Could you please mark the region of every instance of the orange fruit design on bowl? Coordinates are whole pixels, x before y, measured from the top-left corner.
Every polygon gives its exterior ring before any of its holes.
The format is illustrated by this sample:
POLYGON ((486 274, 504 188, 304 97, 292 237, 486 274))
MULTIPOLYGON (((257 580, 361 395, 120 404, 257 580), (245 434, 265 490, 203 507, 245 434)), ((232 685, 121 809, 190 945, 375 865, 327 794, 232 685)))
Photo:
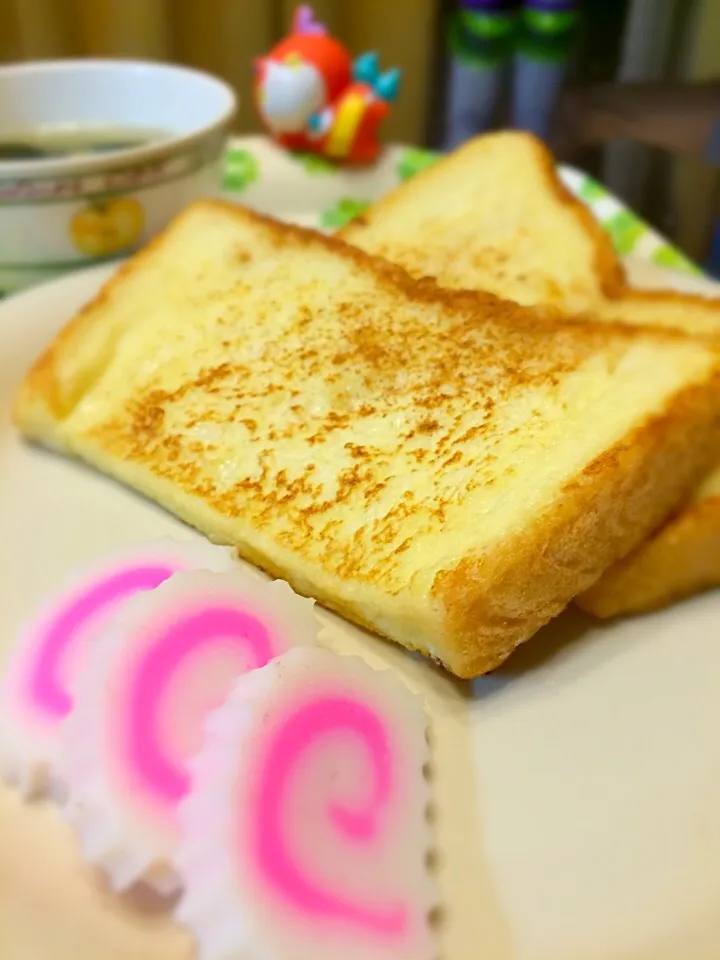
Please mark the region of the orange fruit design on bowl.
POLYGON ((73 243, 78 250, 89 257, 104 257, 119 253, 133 246, 141 236, 145 219, 143 208, 139 201, 131 197, 123 197, 95 203, 77 212, 71 220, 70 233, 73 243))

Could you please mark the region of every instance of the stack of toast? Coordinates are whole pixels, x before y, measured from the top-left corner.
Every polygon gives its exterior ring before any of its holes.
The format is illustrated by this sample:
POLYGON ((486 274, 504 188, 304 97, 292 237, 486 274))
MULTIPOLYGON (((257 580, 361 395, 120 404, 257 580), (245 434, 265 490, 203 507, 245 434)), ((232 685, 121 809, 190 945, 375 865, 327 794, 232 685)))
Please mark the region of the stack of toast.
MULTIPOLYGON (((402 265, 415 277, 434 276, 444 287, 489 290, 502 297, 532 306, 553 305, 565 313, 634 325, 667 327, 699 336, 720 338, 720 300, 669 291, 632 289, 607 234, 587 209, 561 184, 552 156, 538 140, 518 133, 501 133, 475 139, 371 209, 342 232, 345 240, 402 265)), ((715 467, 647 540, 612 567, 576 602, 590 613, 603 617, 646 611, 720 583, 720 452, 715 467)))
POLYGON ((16 401, 15 420, 26 436, 85 461, 154 499, 217 542, 235 545, 241 556, 372 631, 436 659, 461 678, 490 671, 574 599, 600 614, 644 608, 714 580, 712 545, 694 530, 699 511, 715 503, 712 471, 720 428, 720 346, 713 338, 720 305, 700 298, 631 292, 609 242, 582 205, 563 191, 545 149, 525 135, 503 134, 477 139, 404 186, 334 238, 274 221, 234 205, 208 201, 195 204, 125 266, 65 328, 28 373, 16 401))

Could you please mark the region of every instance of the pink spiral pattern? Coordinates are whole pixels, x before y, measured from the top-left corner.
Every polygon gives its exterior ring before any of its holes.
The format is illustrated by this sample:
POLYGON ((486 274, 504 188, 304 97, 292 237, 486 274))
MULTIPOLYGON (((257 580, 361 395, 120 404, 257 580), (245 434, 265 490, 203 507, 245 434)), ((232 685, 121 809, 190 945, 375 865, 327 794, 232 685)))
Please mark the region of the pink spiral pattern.
POLYGON ((332 802, 328 808, 328 815, 337 833, 351 843, 368 846, 377 838, 393 794, 393 756, 385 723, 375 710, 356 699, 345 695, 317 697, 296 709, 275 729, 271 740, 263 753, 255 798, 251 810, 251 843, 256 869, 267 885, 286 903, 316 921, 343 922, 378 937, 389 939, 403 937, 408 927, 408 909, 400 901, 372 907, 350 901, 317 883, 295 858, 289 848, 283 825, 283 811, 292 801, 289 788, 294 772, 307 750, 319 740, 331 734, 347 731, 359 739, 370 756, 373 773, 371 796, 364 806, 345 806, 332 802))
MULTIPOLYGON (((262 666, 281 650, 268 625, 252 613, 235 606, 219 604, 200 607, 154 627, 158 632, 130 674, 126 701, 118 707, 122 720, 122 753, 133 780, 171 809, 189 790, 190 780, 184 758, 172 756, 163 742, 160 732, 160 709, 174 676, 186 658, 193 653, 220 643, 231 643, 247 656, 250 669, 262 666)), ((228 676, 228 686, 234 677, 228 676)))
POLYGON ((152 590, 173 574, 174 568, 167 564, 149 564, 135 564, 102 577, 71 596, 43 627, 36 641, 36 654, 27 681, 27 696, 36 709, 50 720, 60 720, 71 712, 73 705, 72 696, 61 679, 61 664, 87 624, 110 614, 121 602, 140 591, 152 590))

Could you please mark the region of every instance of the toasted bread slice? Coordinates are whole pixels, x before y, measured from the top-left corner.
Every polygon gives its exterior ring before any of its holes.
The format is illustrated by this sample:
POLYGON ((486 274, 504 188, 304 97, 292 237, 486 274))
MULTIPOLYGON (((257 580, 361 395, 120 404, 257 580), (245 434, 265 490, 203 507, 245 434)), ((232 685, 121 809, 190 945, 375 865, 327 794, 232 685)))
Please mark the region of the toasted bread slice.
MULTIPOLYGON (((556 174, 552 157, 540 142, 522 133, 501 133, 476 138, 369 209, 340 233, 347 241, 404 266, 416 277, 432 275, 447 287, 490 290, 503 297, 529 305, 551 304, 563 310, 592 314, 593 318, 639 325, 661 325, 701 335, 720 336, 720 300, 682 293, 631 289, 607 235, 584 205, 569 193, 556 174)), ((659 532, 607 574, 578 603, 599 617, 645 610, 720 583, 720 467, 697 492, 688 506, 675 514, 659 532)))
POLYGON ((400 265, 416 278, 433 276, 441 286, 452 289, 482 289, 524 305, 552 304, 568 312, 582 311, 623 285, 624 273, 607 235, 599 228, 589 211, 566 190, 555 174, 554 160, 540 142, 525 133, 504 132, 475 138, 388 195, 339 232, 342 239, 400 265))
POLYGON ((720 470, 715 470, 699 487, 690 501, 677 511, 643 544, 609 569, 594 586, 577 598, 578 605, 588 612, 602 618, 653 610, 720 584, 720 470))
POLYGON ((440 660, 459 676, 471 677, 494 667, 648 533, 707 468, 707 452, 720 433, 720 357, 717 347, 679 334, 556 319, 488 295, 447 292, 338 241, 219 203, 196 203, 122 270, 58 337, 30 371, 17 397, 15 420, 27 435, 87 461, 153 498, 218 542, 234 544, 244 557, 362 625, 440 660))
POLYGON ((645 325, 664 326, 714 336, 720 325, 720 300, 680 293, 632 289, 608 235, 587 208, 564 185, 557 175, 554 159, 542 143, 528 134, 508 131, 477 137, 389 194, 341 230, 338 235, 354 245, 404 267, 414 278, 432 277, 449 289, 484 290, 524 305, 553 305, 568 313, 593 313, 596 319, 645 325))

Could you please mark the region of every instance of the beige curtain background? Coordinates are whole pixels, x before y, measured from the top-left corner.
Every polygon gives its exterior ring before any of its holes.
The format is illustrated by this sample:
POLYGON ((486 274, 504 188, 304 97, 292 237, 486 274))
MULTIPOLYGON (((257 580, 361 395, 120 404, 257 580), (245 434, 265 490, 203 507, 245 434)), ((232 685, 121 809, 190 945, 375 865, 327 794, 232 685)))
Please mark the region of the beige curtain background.
MULTIPOLYGON (((168 60, 198 67, 222 76, 236 88, 242 101, 236 129, 243 132, 259 129, 250 98, 251 66, 253 57, 264 52, 288 29, 296 0, 0 0, 0 62, 79 56, 119 56, 168 60)), ((385 127, 386 137, 415 144, 424 142, 432 77, 438 0, 314 0, 315 14, 357 54, 371 48, 380 51, 382 66, 399 66, 403 71, 403 92, 385 127)))

